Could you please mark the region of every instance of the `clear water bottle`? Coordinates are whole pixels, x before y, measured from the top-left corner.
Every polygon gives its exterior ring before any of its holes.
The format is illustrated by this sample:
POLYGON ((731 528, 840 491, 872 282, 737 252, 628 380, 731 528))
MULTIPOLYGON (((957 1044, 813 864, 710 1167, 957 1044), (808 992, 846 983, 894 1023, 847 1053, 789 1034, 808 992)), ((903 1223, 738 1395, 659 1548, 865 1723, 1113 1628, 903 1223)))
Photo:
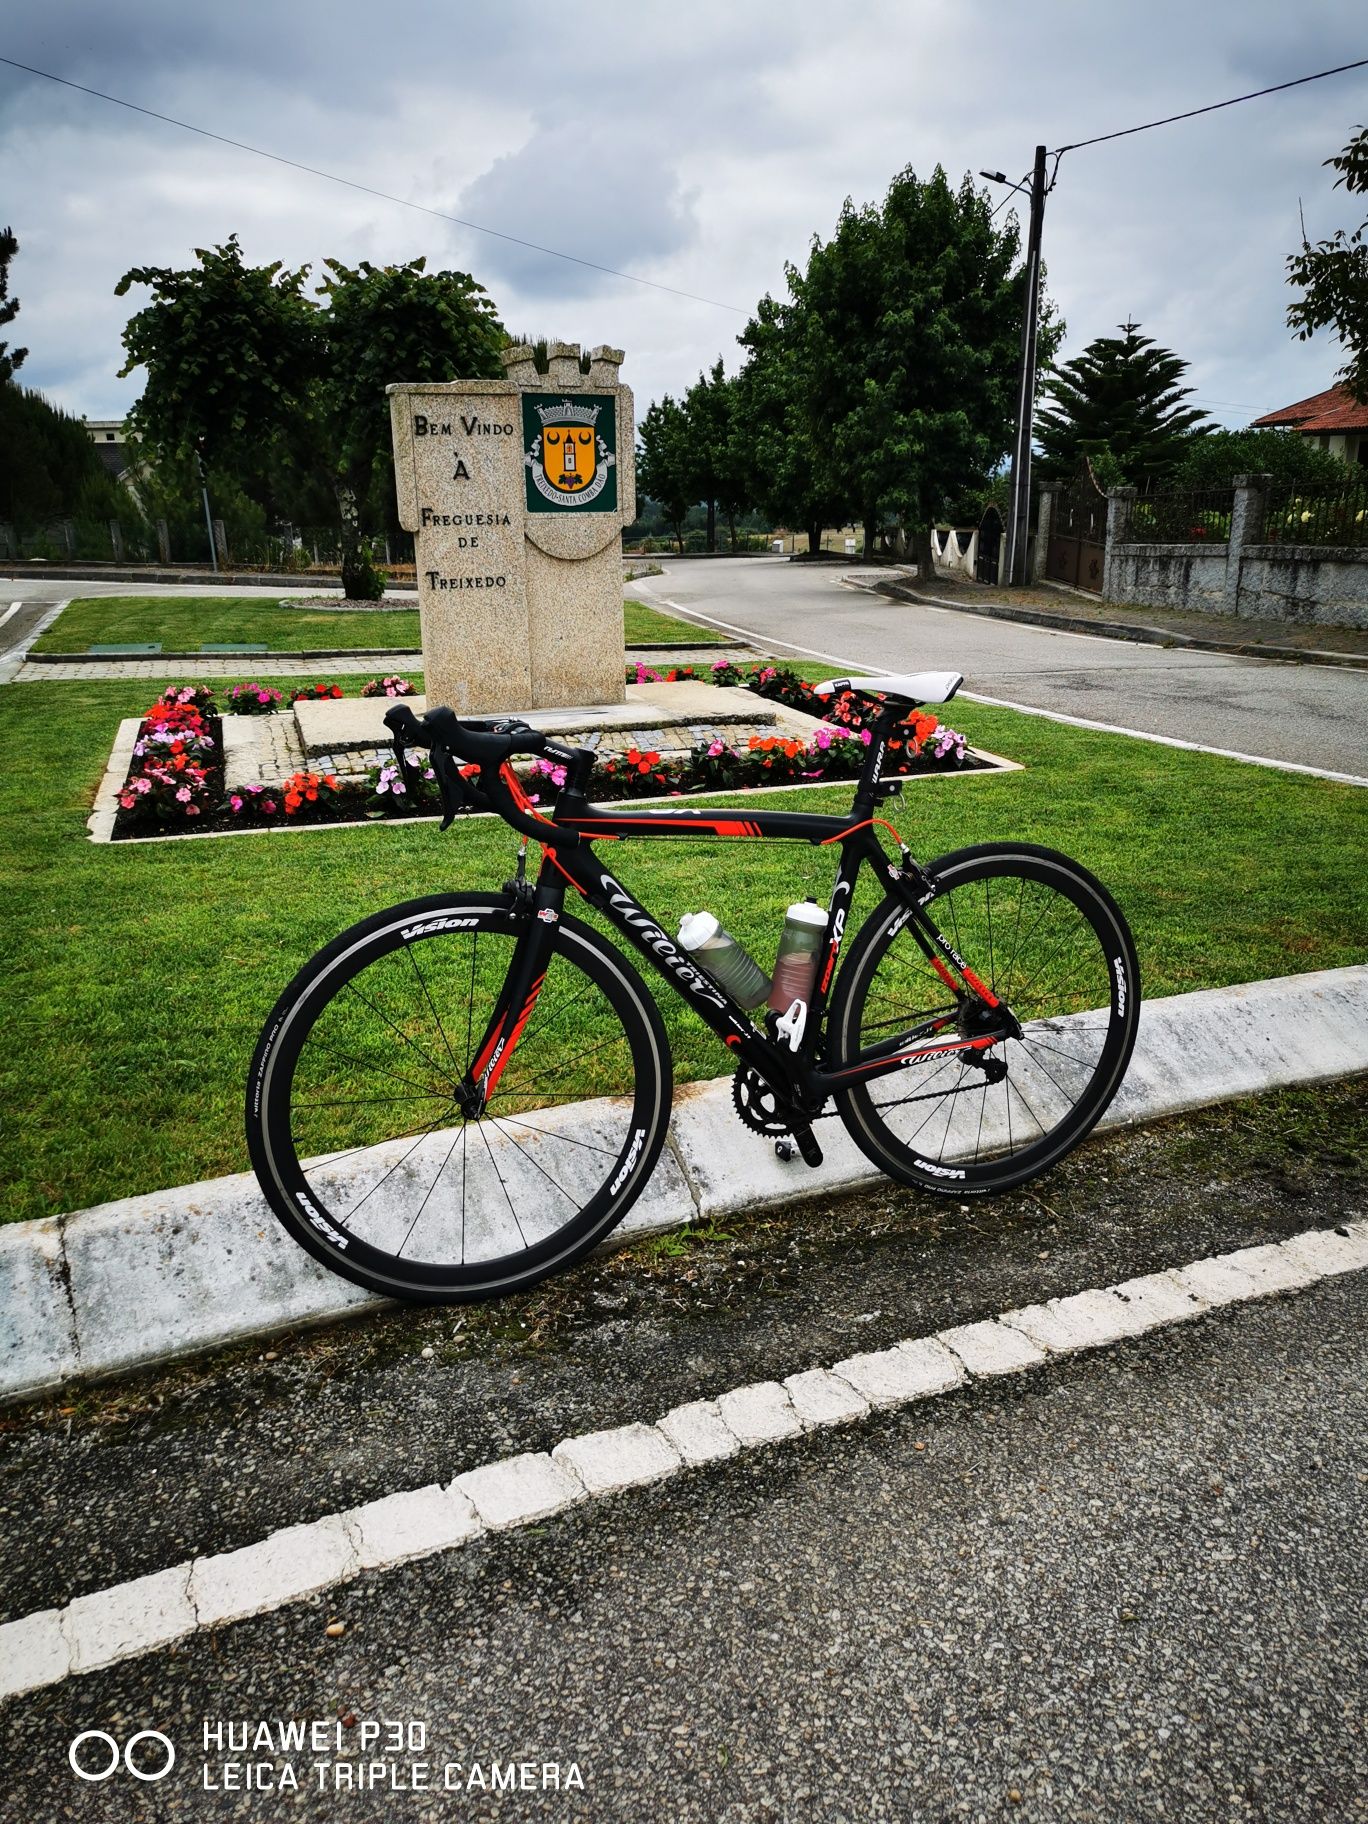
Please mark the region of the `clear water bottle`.
POLYGON ((789 906, 780 936, 777 958, 768 1000, 771 1008, 782 1014, 796 1001, 809 1002, 816 974, 818 955, 827 921, 825 912, 811 900, 789 906))
POLYGON ((679 929, 679 942, 743 1008, 752 1009, 765 1000, 770 986, 769 979, 735 938, 721 927, 720 923, 711 913, 700 911, 683 917, 679 929))

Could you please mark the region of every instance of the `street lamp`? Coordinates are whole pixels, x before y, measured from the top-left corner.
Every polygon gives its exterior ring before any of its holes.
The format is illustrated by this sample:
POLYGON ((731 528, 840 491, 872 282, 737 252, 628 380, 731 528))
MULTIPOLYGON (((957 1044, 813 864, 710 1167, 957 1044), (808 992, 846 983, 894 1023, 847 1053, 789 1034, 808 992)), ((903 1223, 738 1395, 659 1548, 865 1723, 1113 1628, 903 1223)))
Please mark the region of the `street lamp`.
POLYGON ((1043 213, 1046 190, 1045 173, 1046 147, 1036 147, 1030 190, 1010 182, 1002 172, 983 172, 979 175, 1030 197, 1030 214, 1026 262, 1027 286, 1018 385, 1017 423, 1011 473, 1011 497, 1007 541, 1006 579, 1009 584, 1025 584, 1030 502, 1030 468, 1040 300, 1040 263, 1043 213))

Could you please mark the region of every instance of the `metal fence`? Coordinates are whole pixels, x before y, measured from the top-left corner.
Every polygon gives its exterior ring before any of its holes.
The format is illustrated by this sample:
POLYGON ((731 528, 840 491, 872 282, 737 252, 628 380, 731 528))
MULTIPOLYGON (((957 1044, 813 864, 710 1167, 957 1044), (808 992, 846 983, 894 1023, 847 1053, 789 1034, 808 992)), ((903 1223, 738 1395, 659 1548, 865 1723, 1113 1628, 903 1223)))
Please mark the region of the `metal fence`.
POLYGON ((1368 478, 1361 479, 1350 472, 1350 478, 1342 489, 1333 492, 1305 490, 1291 483, 1272 486, 1264 496, 1261 526, 1251 529, 1252 542, 1356 549, 1368 547, 1368 478))
POLYGON ((1234 499, 1233 486, 1141 494, 1133 502, 1122 542, 1202 545, 1229 541, 1234 499))
MULTIPOLYGON (((157 521, 153 523, 60 519, 29 527, 0 521, 0 558, 83 563, 209 565, 209 535, 204 524, 157 521)), ((289 574, 336 574, 341 563, 341 535, 339 527, 282 527, 270 532, 243 530, 215 519, 215 543, 220 566, 289 574)), ((414 569, 414 541, 412 533, 363 533, 361 543, 375 565, 389 572, 414 569)))

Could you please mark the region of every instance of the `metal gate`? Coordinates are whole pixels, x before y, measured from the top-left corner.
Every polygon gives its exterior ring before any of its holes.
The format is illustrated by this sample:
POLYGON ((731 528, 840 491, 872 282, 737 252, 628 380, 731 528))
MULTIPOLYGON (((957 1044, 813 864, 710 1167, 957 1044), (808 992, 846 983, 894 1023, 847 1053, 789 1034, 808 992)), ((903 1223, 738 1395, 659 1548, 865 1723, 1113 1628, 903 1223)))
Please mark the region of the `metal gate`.
POLYGON ((999 580, 999 568, 1004 529, 1002 517, 995 505, 988 505, 979 526, 975 570, 976 579, 981 583, 996 585, 999 580))
POLYGON ((1074 482, 1054 499, 1046 564, 1046 578, 1101 595, 1104 581, 1107 513, 1108 501, 1092 474, 1091 465, 1087 463, 1074 482))

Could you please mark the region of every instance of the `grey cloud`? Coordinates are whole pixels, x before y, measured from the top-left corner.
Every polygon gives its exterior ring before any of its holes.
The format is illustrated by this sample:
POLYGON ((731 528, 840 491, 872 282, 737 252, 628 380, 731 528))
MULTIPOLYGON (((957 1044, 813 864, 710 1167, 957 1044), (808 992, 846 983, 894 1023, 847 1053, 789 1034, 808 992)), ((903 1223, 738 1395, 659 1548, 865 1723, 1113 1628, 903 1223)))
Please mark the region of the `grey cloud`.
MULTIPOLYGON (((1361 32, 1358 0, 1246 0, 1237 10, 1153 0, 1144 17, 1050 0, 1028 10, 975 0, 875 0, 837 16, 817 0, 699 0, 687 15, 621 0, 588 0, 572 13, 530 0, 490 7, 393 0, 382 13, 358 0, 240 0, 230 9, 169 0, 9 0, 0 50, 148 106, 547 245, 748 308, 834 223, 843 198, 879 199, 900 167, 1022 171, 1038 139, 1056 146, 1348 59, 1361 32)), ((191 249, 238 231, 252 260, 428 258, 474 271, 512 327, 623 345, 640 400, 682 388, 721 351, 734 369, 740 318, 526 253, 0 69, 0 167, 22 251, 14 272, 30 379, 91 416, 121 410, 136 396, 136 381, 116 382, 120 328, 135 300, 114 300, 114 281, 131 264, 186 264, 191 249)), ((1284 259, 1295 238, 1299 196, 1313 233, 1328 232, 1350 215, 1320 164, 1368 114, 1364 73, 1067 156, 1046 214, 1049 287, 1070 327, 1066 355, 1134 312, 1149 332, 1191 360, 1199 396, 1262 408, 1318 390, 1338 365, 1332 343, 1294 344, 1285 327, 1284 259)))
MULTIPOLYGON (((499 159, 460 197, 459 213, 482 223, 516 223, 522 237, 619 270, 651 267, 661 257, 683 252, 697 235, 694 208, 665 149, 651 133, 625 133, 612 120, 578 117, 567 110, 542 123, 521 149, 499 159)), ((594 294, 621 283, 583 265, 570 264, 506 241, 490 239, 480 246, 481 265, 495 278, 509 281, 524 296, 550 300, 594 294)))

